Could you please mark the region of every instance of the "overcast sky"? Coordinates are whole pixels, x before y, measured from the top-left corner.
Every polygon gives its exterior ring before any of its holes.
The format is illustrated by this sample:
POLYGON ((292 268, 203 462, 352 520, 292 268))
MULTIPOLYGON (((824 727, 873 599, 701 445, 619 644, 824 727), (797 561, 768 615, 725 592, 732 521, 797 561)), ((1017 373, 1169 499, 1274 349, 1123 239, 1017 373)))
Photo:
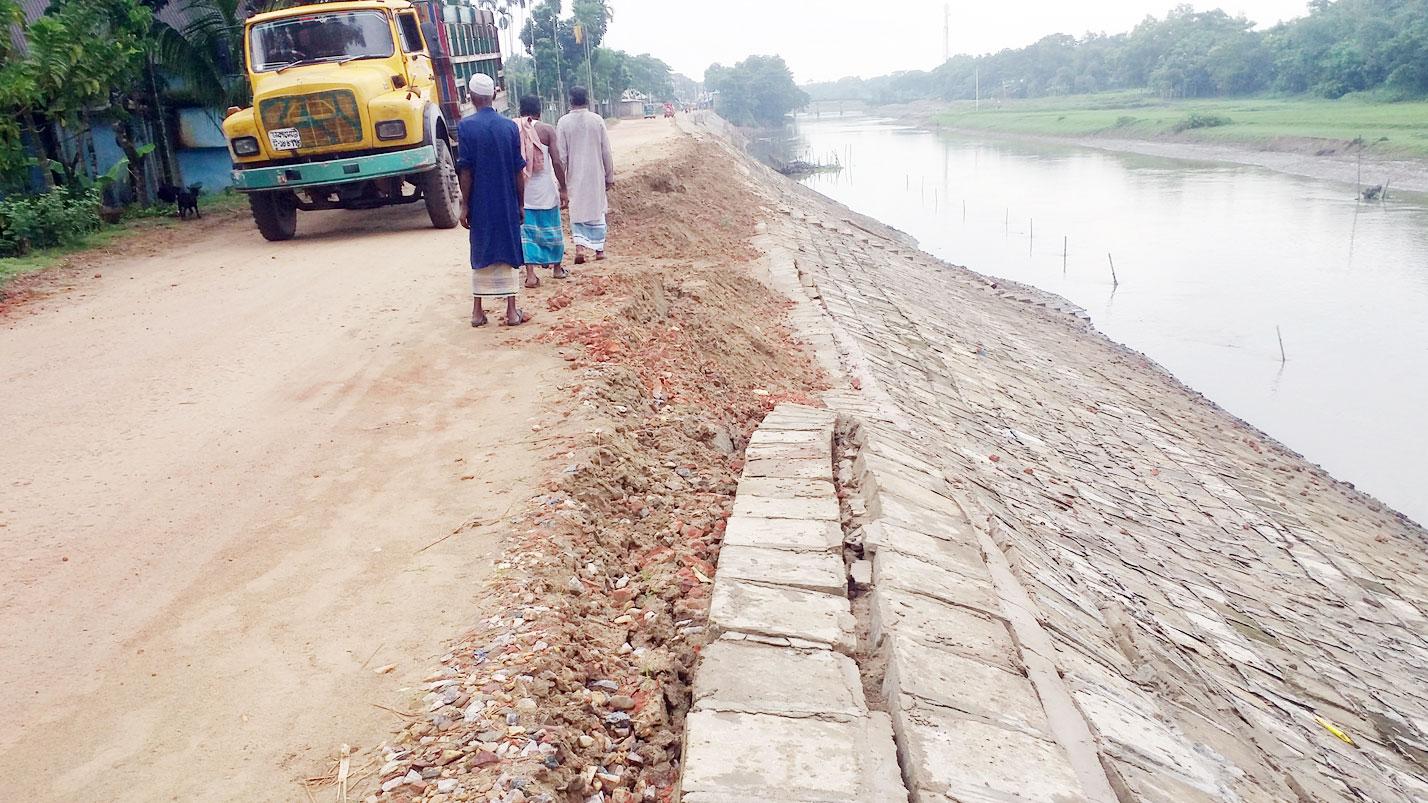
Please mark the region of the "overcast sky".
MULTIPOLYGON (((929 69, 941 62, 943 47, 943 7, 950 8, 950 52, 982 53, 1026 45, 1050 33, 1118 32, 1130 29, 1148 14, 1163 16, 1175 0, 1092 0, 1078 3, 1065 0, 983 0, 974 3, 933 0, 892 0, 888 2, 832 0, 609 0, 615 17, 604 44, 636 54, 648 52, 666 61, 677 71, 699 80, 710 62, 733 63, 752 53, 783 55, 799 82, 829 80, 848 75, 868 76, 909 69, 929 69)), ((1306 14, 1305 0, 1229 0, 1192 3, 1198 9, 1222 8, 1233 14, 1241 13, 1263 26, 1306 14)))

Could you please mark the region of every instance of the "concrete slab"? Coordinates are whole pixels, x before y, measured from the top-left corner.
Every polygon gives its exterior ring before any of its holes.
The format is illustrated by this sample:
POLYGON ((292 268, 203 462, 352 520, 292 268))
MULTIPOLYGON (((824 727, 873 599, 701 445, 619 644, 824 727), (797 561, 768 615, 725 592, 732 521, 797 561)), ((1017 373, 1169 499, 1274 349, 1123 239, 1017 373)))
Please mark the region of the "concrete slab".
POLYGON ((772 443, 768 442, 750 443, 745 449, 745 461, 773 459, 823 460, 832 463, 831 437, 829 443, 772 443))
POLYGON ((979 548, 972 542, 938 538, 909 529, 886 519, 877 519, 864 525, 864 548, 870 556, 884 549, 919 558, 930 563, 964 574, 972 574, 983 569, 985 565, 979 548))
POLYGON ((893 719, 902 765, 915 801, 1010 803, 1086 803, 1086 798, 1064 753, 1057 743, 931 709, 920 709, 913 713, 901 713, 893 719))
MULTIPOLYGON (((952 500, 936 492, 936 488, 943 485, 941 472, 909 479, 887 472, 871 471, 862 475, 861 493, 869 505, 874 505, 874 497, 885 493, 895 495, 908 502, 910 506, 921 507, 957 519, 964 518, 963 510, 952 500)), ((962 527, 956 527, 942 537, 957 537, 962 527)))
POLYGON ((907 799, 893 751, 893 739, 886 715, 872 715, 848 723, 755 714, 697 711, 689 714, 680 791, 683 800, 692 802, 790 800, 802 803, 904 803, 907 799))
POLYGON ((1074 694, 1076 703, 1104 742, 1108 743, 1110 755, 1178 776, 1191 784, 1205 788, 1215 788, 1214 772, 1197 756, 1195 743, 1161 722, 1133 709, 1100 692, 1080 687, 1074 694))
POLYGON ((877 644, 888 634, 911 638, 1015 672, 1020 672, 1021 668, 1010 633, 1002 621, 978 614, 968 609, 948 605, 929 598, 875 586, 871 599, 870 625, 873 642, 877 644))
POLYGON ((919 701, 949 708, 968 716, 1042 738, 1051 738, 1046 716, 1034 687, 1024 675, 915 640, 894 635, 883 641, 888 661, 883 687, 891 709, 895 712, 919 701))
POLYGON ((943 474, 937 466, 918 460, 912 465, 892 459, 866 447, 859 450, 853 464, 853 470, 859 476, 871 473, 894 475, 913 481, 923 477, 934 476, 941 478, 943 474))
POLYGON ((846 597, 848 580, 844 563, 841 557, 830 552, 799 552, 752 546, 737 546, 726 543, 721 550, 718 562, 718 577, 736 580, 745 580, 791 587, 846 597))
POLYGON ((703 649, 694 682, 694 710, 706 710, 772 714, 794 717, 810 717, 848 721, 866 716, 867 710, 857 667, 849 657, 826 649, 803 650, 772 646, 754 642, 719 639, 703 649))
POLYGON ((838 523, 840 519, 839 507, 835 498, 828 497, 806 498, 781 498, 760 496, 752 494, 737 494, 734 501, 733 515, 749 516, 766 518, 811 519, 838 523))
POLYGON ((782 478, 750 476, 747 471, 738 484, 736 493, 769 498, 808 499, 831 499, 836 504, 836 491, 831 481, 818 479, 796 478, 782 478))
POLYGON ((712 595, 709 620, 711 632, 715 635, 728 631, 775 637, 785 637, 829 646, 841 652, 851 653, 854 646, 854 621, 847 600, 842 597, 790 588, 728 579, 716 582, 712 595))
POLYGON ((984 567, 969 567, 969 573, 955 572, 947 568, 893 550, 882 550, 873 558, 873 585, 877 587, 900 590, 933 598, 945 603, 971 608, 991 616, 1001 617, 1000 602, 989 574, 984 567))
POLYGON ((842 550, 843 534, 838 522, 807 519, 770 518, 740 515, 735 515, 728 519, 723 543, 725 547, 734 546, 751 546, 800 551, 833 552, 842 550))
POLYGON ((774 412, 768 414, 759 425, 758 430, 828 430, 831 436, 832 431, 836 424, 836 415, 830 411, 807 408, 808 413, 786 411, 776 408, 774 412))
POLYGON ((746 460, 743 470, 743 478, 762 477, 818 479, 832 483, 833 469, 832 461, 825 456, 814 459, 760 459, 746 460))
POLYGON ((760 427, 751 435, 750 445, 802 445, 817 446, 826 444, 831 460, 831 441, 832 429, 828 427, 812 429, 767 429, 760 427))
POLYGON ((937 537, 946 538, 962 532, 965 522, 959 514, 955 516, 922 507, 890 493, 880 493, 868 502, 868 517, 873 518, 887 518, 910 529, 937 537))

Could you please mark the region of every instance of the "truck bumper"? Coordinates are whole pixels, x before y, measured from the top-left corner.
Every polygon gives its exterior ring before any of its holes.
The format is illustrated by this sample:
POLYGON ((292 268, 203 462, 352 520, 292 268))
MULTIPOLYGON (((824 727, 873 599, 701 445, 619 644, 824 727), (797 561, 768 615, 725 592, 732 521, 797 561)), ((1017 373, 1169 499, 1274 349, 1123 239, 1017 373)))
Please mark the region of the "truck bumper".
POLYGON ((419 147, 386 153, 283 166, 234 169, 232 173, 234 189, 240 192, 264 191, 322 185, 331 185, 424 171, 436 166, 435 148, 428 144, 419 147))

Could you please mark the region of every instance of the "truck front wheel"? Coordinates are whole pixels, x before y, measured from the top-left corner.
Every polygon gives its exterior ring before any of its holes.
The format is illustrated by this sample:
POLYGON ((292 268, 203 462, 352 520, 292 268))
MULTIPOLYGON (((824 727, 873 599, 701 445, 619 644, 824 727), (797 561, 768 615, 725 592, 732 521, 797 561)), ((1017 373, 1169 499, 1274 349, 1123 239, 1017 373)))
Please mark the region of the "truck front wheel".
POLYGON ((433 226, 440 229, 454 228, 459 223, 461 198, 459 181, 449 145, 443 138, 438 136, 435 141, 436 159, 436 167, 421 175, 421 184, 425 205, 433 226))
POLYGON ((248 197, 253 218, 262 236, 269 241, 284 241, 292 239, 296 235, 297 207, 290 191, 251 192, 248 197))

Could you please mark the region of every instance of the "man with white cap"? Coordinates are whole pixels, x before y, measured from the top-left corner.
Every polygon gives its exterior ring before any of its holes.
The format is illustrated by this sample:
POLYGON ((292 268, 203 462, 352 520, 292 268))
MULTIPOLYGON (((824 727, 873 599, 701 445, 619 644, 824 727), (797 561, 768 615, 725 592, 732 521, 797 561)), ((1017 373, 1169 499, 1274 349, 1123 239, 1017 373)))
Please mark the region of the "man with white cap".
POLYGON ((523 252, 520 230, 524 203, 524 161, 517 124, 494 111, 492 105, 496 92, 495 81, 489 76, 477 72, 467 83, 470 100, 476 111, 463 119, 458 126, 458 173, 463 202, 461 223, 470 230, 470 262, 472 270, 473 307, 471 325, 476 328, 487 323, 482 299, 506 299, 505 324, 512 326, 521 324, 533 317, 517 307, 516 296, 523 252))

